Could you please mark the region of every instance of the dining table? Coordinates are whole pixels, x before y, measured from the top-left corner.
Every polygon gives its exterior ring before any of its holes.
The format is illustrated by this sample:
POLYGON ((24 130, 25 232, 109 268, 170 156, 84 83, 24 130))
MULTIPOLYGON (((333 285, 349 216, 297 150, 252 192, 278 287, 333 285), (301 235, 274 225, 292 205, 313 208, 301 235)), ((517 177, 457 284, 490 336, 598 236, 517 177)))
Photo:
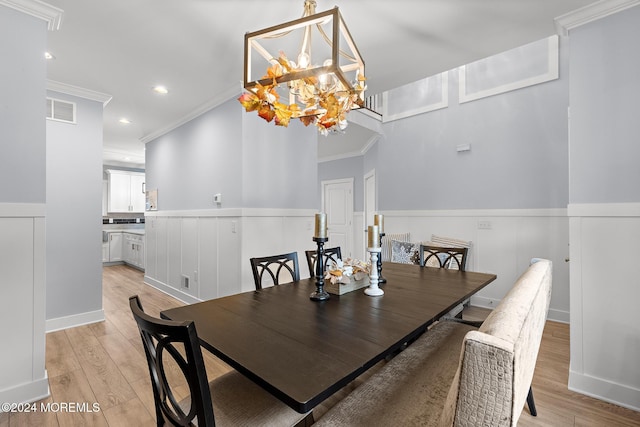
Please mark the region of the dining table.
POLYGON ((309 296, 316 288, 316 278, 310 278, 161 311, 161 316, 166 319, 182 321, 193 320, 202 346, 297 411, 306 413, 383 359, 398 352, 456 306, 496 279, 495 274, 426 267, 415 265, 385 262, 382 271, 387 282, 379 286, 385 293, 381 296, 369 296, 361 289, 339 295, 332 295, 326 301, 313 301, 309 296))

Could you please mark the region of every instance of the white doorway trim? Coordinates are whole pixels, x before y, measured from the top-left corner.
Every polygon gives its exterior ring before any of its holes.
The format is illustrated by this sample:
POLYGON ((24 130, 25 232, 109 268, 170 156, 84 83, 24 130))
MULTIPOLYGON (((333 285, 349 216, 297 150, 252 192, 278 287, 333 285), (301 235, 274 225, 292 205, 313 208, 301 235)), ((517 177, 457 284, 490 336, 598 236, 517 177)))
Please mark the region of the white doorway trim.
MULTIPOLYGON (((329 229, 329 236, 332 232, 332 227, 335 231, 338 226, 344 234, 344 243, 340 244, 342 257, 345 258, 353 256, 353 227, 354 205, 354 177, 349 178, 321 181, 321 201, 322 211, 327 214, 327 222, 329 229), (344 209, 341 214, 344 218, 344 223, 336 226, 336 222, 332 216, 332 209, 328 209, 327 203, 328 201, 326 195, 329 189, 342 186, 347 192, 344 198, 345 202, 341 208, 344 209)), ((334 246, 329 243, 329 247, 334 246)))

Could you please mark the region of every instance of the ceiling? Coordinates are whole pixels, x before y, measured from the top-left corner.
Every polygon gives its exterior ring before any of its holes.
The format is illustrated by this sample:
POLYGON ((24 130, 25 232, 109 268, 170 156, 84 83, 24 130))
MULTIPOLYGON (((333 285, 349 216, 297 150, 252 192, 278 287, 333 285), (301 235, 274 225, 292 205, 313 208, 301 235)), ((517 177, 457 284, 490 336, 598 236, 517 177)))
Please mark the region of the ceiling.
MULTIPOLYGON (((48 34, 48 50, 56 58, 47 62, 49 80, 110 95, 112 99, 104 108, 104 157, 106 163, 139 166, 144 163, 144 143, 209 108, 241 94, 244 33, 301 17, 304 0, 92 0, 44 0, 64 11, 61 28, 48 34), (165 95, 154 94, 152 87, 163 84, 170 92, 165 95), (132 122, 126 125, 119 122, 123 116, 132 122)), ((317 11, 330 9, 337 4, 366 64, 367 95, 375 94, 555 34, 554 18, 595 2, 591 0, 403 0, 386 1, 370 0, 317 0, 317 11)), ((350 153, 370 143, 371 135, 350 127, 344 135, 318 139, 319 158, 338 156, 342 140, 350 153)))

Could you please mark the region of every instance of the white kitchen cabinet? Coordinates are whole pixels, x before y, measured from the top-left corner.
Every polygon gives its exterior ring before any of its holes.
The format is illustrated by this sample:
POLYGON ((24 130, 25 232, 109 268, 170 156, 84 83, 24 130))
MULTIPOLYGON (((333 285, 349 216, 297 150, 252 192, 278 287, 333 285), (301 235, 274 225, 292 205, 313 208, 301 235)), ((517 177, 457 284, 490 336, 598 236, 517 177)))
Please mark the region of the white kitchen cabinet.
POLYGON ((141 173, 118 170, 108 170, 109 175, 108 188, 108 212, 112 212, 116 213, 120 212, 139 213, 144 212, 145 208, 145 175, 141 173))
POLYGON ((102 247, 102 262, 109 262, 109 242, 103 242, 102 247))
POLYGON ((121 232, 109 232, 109 261, 112 262, 123 261, 123 240, 121 232))
POLYGON ((144 236, 138 234, 128 233, 124 233, 124 260, 126 263, 144 270, 144 236))
POLYGON ((134 252, 133 243, 131 237, 129 236, 133 236, 127 233, 123 233, 123 261, 129 264, 133 264, 134 252))
POLYGON ((145 188, 145 174, 132 174, 130 188, 131 200, 132 212, 144 212, 145 210, 146 199, 145 188))

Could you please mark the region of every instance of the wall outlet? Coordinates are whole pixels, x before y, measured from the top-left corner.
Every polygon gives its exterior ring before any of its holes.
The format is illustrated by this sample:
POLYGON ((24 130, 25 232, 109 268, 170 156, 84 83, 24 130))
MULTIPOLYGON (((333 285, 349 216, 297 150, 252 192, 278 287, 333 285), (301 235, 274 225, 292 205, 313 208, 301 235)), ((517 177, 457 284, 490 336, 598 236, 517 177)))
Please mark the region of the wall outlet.
POLYGON ((222 202, 222 197, 221 193, 218 193, 214 195, 213 198, 214 203, 219 204, 223 203, 222 202))
POLYGON ((232 222, 231 220, 231 231, 232 233, 236 233, 237 231, 237 221, 233 220, 232 222))
POLYGON ((183 275, 181 277, 181 286, 186 289, 189 289, 190 285, 189 280, 190 282, 190 280, 189 276, 183 275))
POLYGON ((492 225, 491 221, 486 221, 486 220, 484 221, 478 221, 478 229, 483 229, 487 230, 492 229, 492 225))

